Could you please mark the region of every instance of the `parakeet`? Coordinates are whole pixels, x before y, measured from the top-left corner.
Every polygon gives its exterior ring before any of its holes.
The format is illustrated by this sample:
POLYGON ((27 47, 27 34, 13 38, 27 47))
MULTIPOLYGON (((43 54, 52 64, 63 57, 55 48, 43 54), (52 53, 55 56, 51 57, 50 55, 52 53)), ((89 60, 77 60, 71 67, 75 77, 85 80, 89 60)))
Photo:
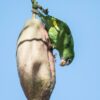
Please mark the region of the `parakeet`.
POLYGON ((45 24, 45 27, 48 33, 50 40, 52 44, 52 47, 58 50, 61 60, 61 66, 72 64, 70 63, 73 61, 74 55, 74 43, 72 35, 70 30, 67 24, 64 22, 54 17, 49 15, 45 15, 40 12, 38 12, 38 15, 43 23, 45 24))

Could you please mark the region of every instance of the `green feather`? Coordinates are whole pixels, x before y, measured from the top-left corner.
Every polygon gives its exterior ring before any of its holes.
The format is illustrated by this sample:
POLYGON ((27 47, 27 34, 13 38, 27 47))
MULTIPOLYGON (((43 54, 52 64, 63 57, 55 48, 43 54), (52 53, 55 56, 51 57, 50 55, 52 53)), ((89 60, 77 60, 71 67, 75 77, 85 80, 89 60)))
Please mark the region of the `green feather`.
POLYGON ((49 37, 53 46, 53 48, 57 49, 59 53, 61 58, 67 59, 68 58, 72 58, 73 60, 74 56, 74 44, 72 35, 70 30, 67 24, 64 22, 54 17, 50 16, 49 15, 45 16, 44 15, 40 13, 39 15, 42 21, 45 25, 47 32, 48 30, 49 37))

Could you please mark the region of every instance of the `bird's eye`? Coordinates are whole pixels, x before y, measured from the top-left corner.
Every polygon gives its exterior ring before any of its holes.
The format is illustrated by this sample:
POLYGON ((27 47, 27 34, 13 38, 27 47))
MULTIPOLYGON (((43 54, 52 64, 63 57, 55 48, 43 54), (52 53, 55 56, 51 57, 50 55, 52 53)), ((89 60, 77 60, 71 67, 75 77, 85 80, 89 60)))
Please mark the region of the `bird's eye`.
POLYGON ((69 65, 70 64, 72 60, 70 58, 66 60, 66 64, 69 65))

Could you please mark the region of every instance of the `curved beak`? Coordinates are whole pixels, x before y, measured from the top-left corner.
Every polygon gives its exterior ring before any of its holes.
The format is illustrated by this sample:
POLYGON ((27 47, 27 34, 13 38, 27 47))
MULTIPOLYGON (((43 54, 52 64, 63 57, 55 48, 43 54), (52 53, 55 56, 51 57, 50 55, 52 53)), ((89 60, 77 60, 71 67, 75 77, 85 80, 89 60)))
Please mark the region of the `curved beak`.
POLYGON ((60 64, 61 66, 65 66, 66 65, 66 61, 63 59, 62 59, 60 64))
POLYGON ((69 65, 71 63, 71 59, 67 59, 67 60, 62 59, 60 65, 62 66, 69 65))

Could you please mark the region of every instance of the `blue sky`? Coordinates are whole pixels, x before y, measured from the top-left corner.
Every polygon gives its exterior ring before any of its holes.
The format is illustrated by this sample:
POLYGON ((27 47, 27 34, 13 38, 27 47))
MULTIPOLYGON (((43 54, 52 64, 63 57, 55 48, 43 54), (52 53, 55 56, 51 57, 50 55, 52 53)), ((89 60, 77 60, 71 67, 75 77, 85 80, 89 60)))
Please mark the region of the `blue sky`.
MULTIPOLYGON (((59 66, 60 60, 58 55, 57 54, 56 68, 56 72, 57 82, 53 93, 51 97, 51 100, 100 100, 100 0, 49 0, 46 3, 46 0, 38 0, 44 7, 48 7, 50 12, 49 14, 54 16, 66 22, 69 26, 72 32, 75 44, 75 58, 72 64, 63 68, 59 66)), ((16 41, 19 34, 24 24, 27 19, 31 18, 31 0, 2 0, 0 3, 0 100, 26 100, 20 85, 19 82, 16 65, 16 41)))

